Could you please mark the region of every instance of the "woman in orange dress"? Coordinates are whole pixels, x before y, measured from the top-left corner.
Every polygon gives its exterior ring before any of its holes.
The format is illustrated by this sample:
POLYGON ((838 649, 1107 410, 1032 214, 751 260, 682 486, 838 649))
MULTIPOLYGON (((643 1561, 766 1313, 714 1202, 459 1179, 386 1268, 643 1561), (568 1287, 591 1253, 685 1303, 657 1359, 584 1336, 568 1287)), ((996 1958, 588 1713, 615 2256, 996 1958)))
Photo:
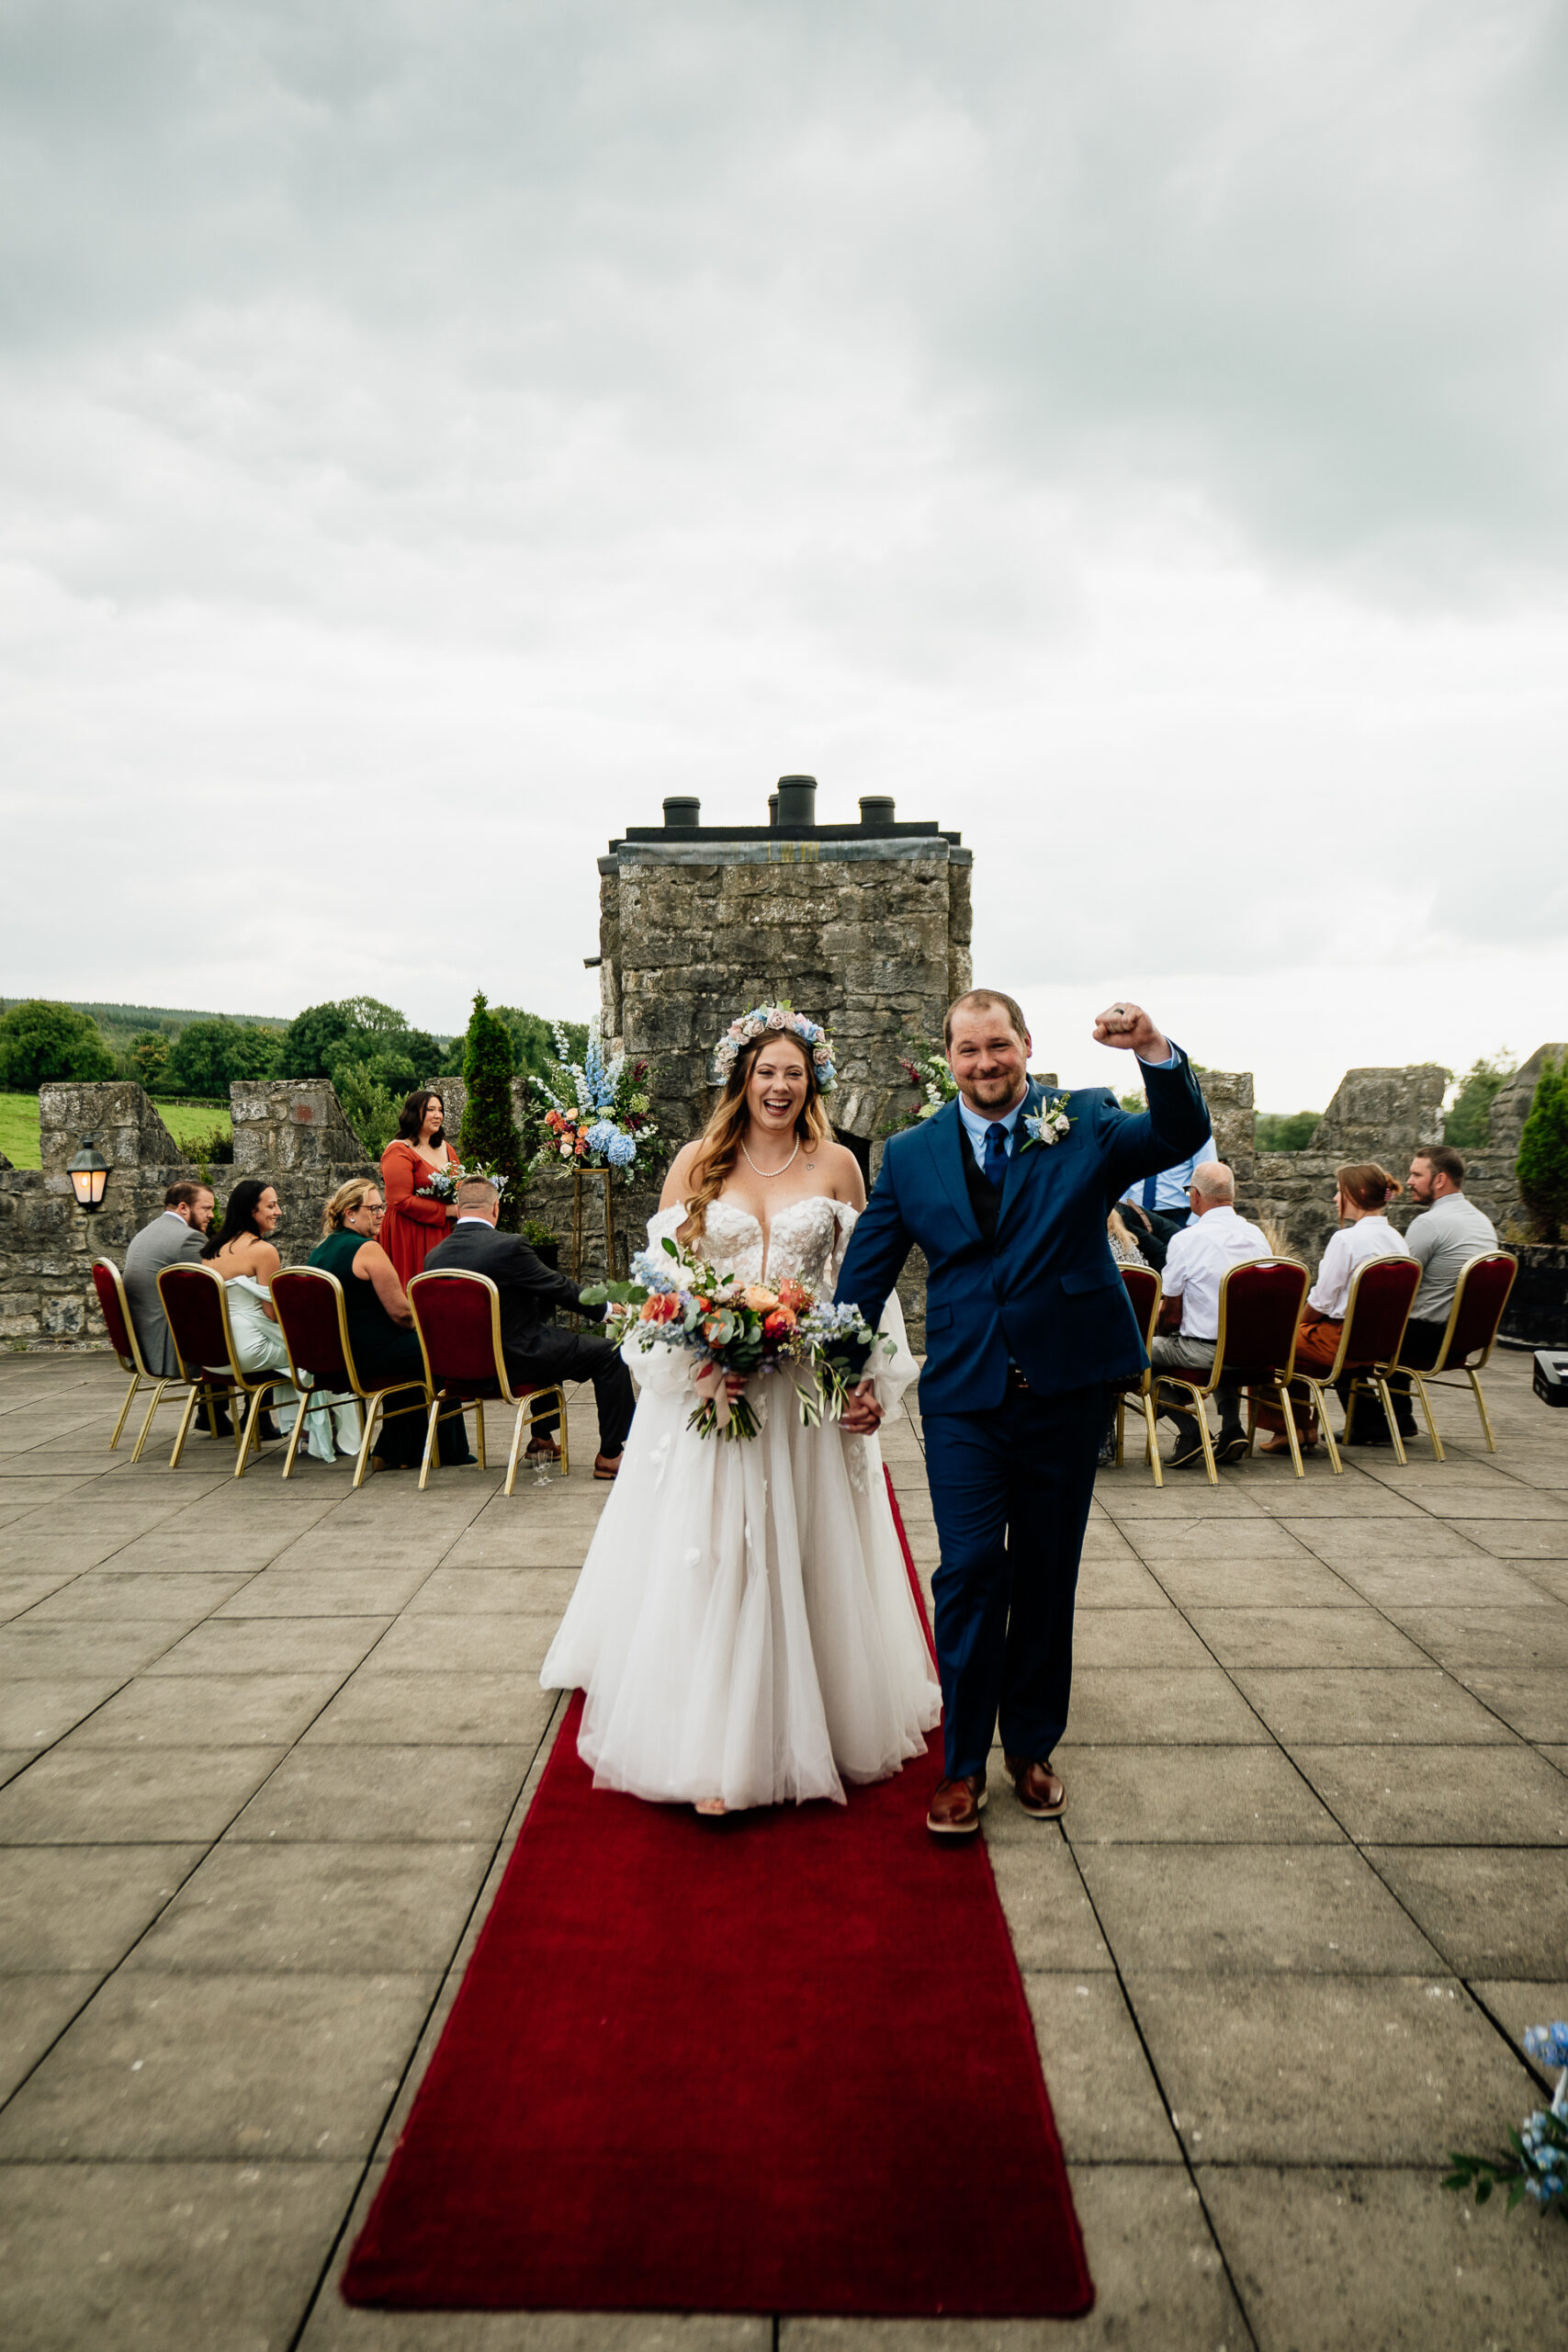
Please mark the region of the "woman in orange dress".
POLYGON ((416 1195, 436 1170, 458 1165, 457 1157, 445 1137, 443 1100, 436 1092, 422 1091, 409 1094, 402 1108, 398 1135, 387 1147, 380 1163, 386 1211, 378 1239, 403 1285, 422 1271, 427 1255, 446 1235, 457 1214, 455 1204, 416 1195))

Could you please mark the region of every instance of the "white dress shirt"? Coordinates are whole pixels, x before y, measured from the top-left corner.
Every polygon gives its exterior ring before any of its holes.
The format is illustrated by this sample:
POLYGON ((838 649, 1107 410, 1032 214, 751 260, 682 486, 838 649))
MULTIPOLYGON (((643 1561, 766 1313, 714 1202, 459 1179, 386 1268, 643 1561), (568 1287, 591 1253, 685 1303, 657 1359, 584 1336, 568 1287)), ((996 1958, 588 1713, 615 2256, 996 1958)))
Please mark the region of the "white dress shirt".
POLYGON ((1335 1232, 1321 1259, 1317 1280, 1308 1295, 1307 1307, 1333 1320, 1344 1320, 1351 1281, 1357 1268, 1369 1260, 1386 1255, 1410 1256, 1406 1242, 1383 1215, 1368 1216, 1335 1232))
MULTIPOLYGON (((973 1111, 961 1094, 957 1099, 960 1118, 969 1140, 977 1165, 984 1173, 986 1158, 986 1139, 988 1127, 993 1124, 1000 1123, 1007 1131, 1007 1154, 1010 1159, 1015 1147, 1017 1123, 1025 1107, 1027 1094, 1008 1112, 988 1115, 973 1111)), ((1142 1057, 1135 1057, 1144 1067, 1168 1069, 1176 1067, 1180 1057, 1175 1048, 1163 1062, 1144 1064, 1142 1057)), ((1049 1095, 1054 1090, 1046 1089, 1044 1092, 1049 1095)))
POLYGON ((1165 1295, 1183 1300, 1180 1337, 1212 1342, 1218 1338, 1220 1286, 1231 1266, 1271 1255, 1269 1244, 1259 1228, 1240 1216, 1233 1205, 1211 1207, 1178 1233, 1169 1243, 1162 1279, 1165 1295))

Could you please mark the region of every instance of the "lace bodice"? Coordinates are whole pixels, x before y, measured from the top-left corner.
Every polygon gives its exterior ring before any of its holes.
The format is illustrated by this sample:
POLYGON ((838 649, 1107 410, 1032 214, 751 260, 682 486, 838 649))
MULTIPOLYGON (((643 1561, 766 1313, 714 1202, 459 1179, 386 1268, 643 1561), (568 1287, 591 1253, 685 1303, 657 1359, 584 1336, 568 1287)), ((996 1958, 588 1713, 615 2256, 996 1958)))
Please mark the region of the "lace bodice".
MULTIPOLYGON (((823 1196, 807 1196, 777 1211, 766 1230, 752 1214, 723 1197, 708 1204, 704 1233, 694 1250, 720 1272, 733 1272, 749 1280, 776 1282, 795 1274, 819 1295, 830 1296, 843 1252, 860 1213, 847 1204, 823 1196)), ((659 1211, 649 1226, 650 1242, 674 1234, 686 1216, 682 1207, 659 1211)))

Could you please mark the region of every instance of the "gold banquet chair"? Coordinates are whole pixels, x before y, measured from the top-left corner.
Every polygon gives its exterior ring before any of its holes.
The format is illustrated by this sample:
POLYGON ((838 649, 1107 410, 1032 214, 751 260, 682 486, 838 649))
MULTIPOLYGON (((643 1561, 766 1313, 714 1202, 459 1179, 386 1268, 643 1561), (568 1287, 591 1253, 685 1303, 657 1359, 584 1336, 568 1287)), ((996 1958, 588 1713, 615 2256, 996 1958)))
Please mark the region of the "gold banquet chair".
POLYGON ((525 1430, 549 1409, 558 1413, 561 1476, 570 1472, 566 1396, 558 1383, 513 1391, 504 1363, 498 1286, 487 1276, 468 1270, 430 1270, 412 1277, 406 1287, 425 1363, 427 1389, 432 1400, 419 1487, 425 1487, 435 1452, 439 1396, 444 1390, 474 1408, 479 1466, 485 1467, 484 1400, 495 1399, 516 1411, 503 1493, 513 1495, 525 1430))
MULTIPOLYGON (((1130 1397, 1139 1402, 1145 1426, 1145 1455, 1156 1488, 1163 1486, 1162 1464, 1157 1442, 1157 1427, 1153 1396, 1154 1374, 1151 1366, 1146 1364, 1136 1385, 1119 1388, 1117 1400, 1116 1460, 1119 1468, 1123 1461, 1125 1409, 1130 1397)), ((1149 1266, 1122 1263, 1119 1270, 1138 1321, 1145 1353, 1149 1352, 1157 1324, 1163 1297, 1162 1276, 1149 1266)))
POLYGON ((184 1386, 176 1375, 156 1376, 145 1366, 119 1270, 107 1259, 95 1259, 92 1264, 92 1278, 111 1345, 122 1368, 130 1374, 130 1382, 109 1442, 109 1450, 116 1450, 134 1397, 142 1387, 152 1386, 154 1391, 130 1458, 133 1463, 139 1462, 149 1437, 156 1410, 169 1390, 184 1386))
POLYGON ((1517 1259, 1501 1250, 1483 1252, 1470 1260, 1461 1270, 1444 1335, 1433 1365, 1424 1371, 1399 1362, 1393 1367, 1411 1379, 1419 1396, 1437 1461, 1446 1460, 1428 1397, 1428 1385, 1459 1388, 1460 1382, 1438 1377, 1446 1371, 1462 1371, 1473 1394, 1489 1452, 1498 1450, 1478 1374, 1487 1364, 1517 1272, 1517 1259))
MULTIPOLYGON (((367 1388, 358 1372, 349 1337, 344 1292, 338 1277, 324 1269, 308 1266, 283 1267, 273 1277, 271 1290, 296 1388, 316 1390, 315 1402, 340 1403, 348 1396, 355 1400, 362 1429, 352 1484, 356 1489, 364 1483, 378 1422, 424 1409, 429 1396, 423 1380, 405 1378, 367 1388), (391 1406, 387 1400, 406 1393, 413 1401, 391 1406)), ((291 1477, 306 1420, 303 1408, 298 1416, 284 1463, 282 1476, 291 1477)))
POLYGON ((1161 1389, 1172 1387, 1187 1391, 1196 1418, 1210 1484, 1218 1485, 1215 1459, 1204 1408, 1206 1400, 1222 1384, 1234 1383, 1247 1388, 1249 1440, 1255 1434, 1251 1393, 1258 1389, 1274 1390, 1283 1409, 1296 1477, 1305 1477, 1289 1400, 1301 1312, 1311 1279, 1308 1269, 1298 1261, 1274 1257, 1244 1261, 1231 1267, 1221 1280, 1215 1354, 1208 1375, 1201 1381, 1163 1368, 1156 1374, 1153 1385, 1156 1407, 1161 1389))
POLYGON ((1322 1374, 1295 1372, 1291 1385, 1307 1392, 1318 1417, 1335 1476, 1342 1475, 1343 1465, 1327 1411, 1325 1395, 1344 1374, 1351 1375, 1346 1410, 1346 1433, 1348 1440, 1357 1399, 1370 1392, 1381 1403, 1397 1461, 1403 1466, 1406 1460, 1386 1378, 1394 1364, 1422 1272, 1419 1262, 1409 1256, 1392 1254, 1364 1261, 1352 1276, 1340 1338, 1333 1363, 1322 1374))
POLYGON ((233 1475, 237 1479, 246 1472, 253 1446, 260 1451, 259 1422, 266 1400, 275 1389, 288 1386, 287 1376, 272 1370, 254 1380, 241 1370, 233 1342, 223 1277, 208 1264, 186 1262, 164 1268, 156 1281, 183 1378, 192 1385, 169 1464, 176 1468, 198 1401, 206 1400, 209 1412, 218 1401, 231 1401, 237 1457, 233 1475))

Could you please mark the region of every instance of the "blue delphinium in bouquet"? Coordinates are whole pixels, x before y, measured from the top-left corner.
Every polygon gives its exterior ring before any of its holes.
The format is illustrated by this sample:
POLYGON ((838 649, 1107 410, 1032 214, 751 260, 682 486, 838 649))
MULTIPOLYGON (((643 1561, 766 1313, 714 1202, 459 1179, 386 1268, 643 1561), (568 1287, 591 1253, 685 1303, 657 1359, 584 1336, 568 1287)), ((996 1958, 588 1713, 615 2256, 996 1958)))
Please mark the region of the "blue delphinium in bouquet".
POLYGON ((544 1159, 592 1169, 611 1168, 626 1174, 649 1164, 659 1130, 650 1114, 651 1068, 646 1059, 630 1060, 622 1053, 604 1062, 599 1022, 590 1023, 585 1055, 581 1064, 570 1060, 569 1042, 559 1023, 555 1024, 557 1085, 534 1077, 531 1083, 549 1106, 544 1114, 544 1159))
POLYGON ((1568 2222, 1568 2021, 1528 2029, 1522 2039, 1527 2054, 1542 2066, 1562 2069, 1549 2109, 1534 2110, 1509 2137, 1513 2154, 1492 2159, 1450 2151, 1450 2170, 1442 2187, 1460 2193, 1473 2186, 1477 2206, 1486 2202, 1495 2187, 1506 2186, 1508 2211, 1529 2197, 1543 2213, 1552 2210, 1568 2222))

